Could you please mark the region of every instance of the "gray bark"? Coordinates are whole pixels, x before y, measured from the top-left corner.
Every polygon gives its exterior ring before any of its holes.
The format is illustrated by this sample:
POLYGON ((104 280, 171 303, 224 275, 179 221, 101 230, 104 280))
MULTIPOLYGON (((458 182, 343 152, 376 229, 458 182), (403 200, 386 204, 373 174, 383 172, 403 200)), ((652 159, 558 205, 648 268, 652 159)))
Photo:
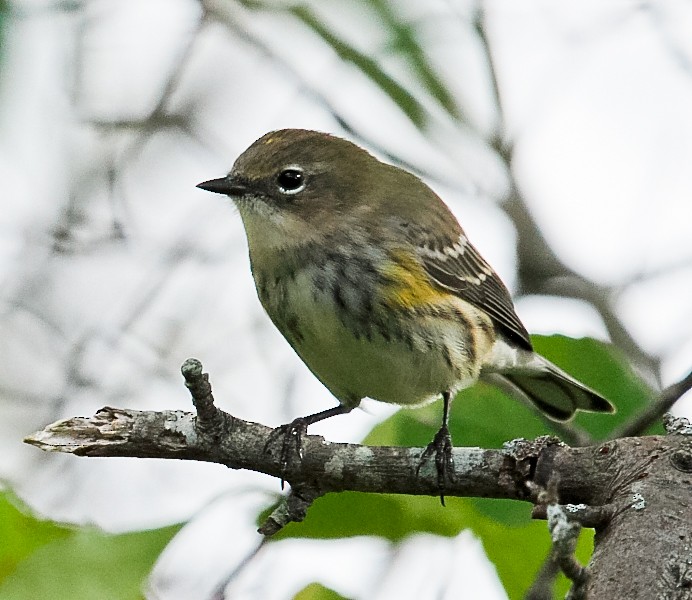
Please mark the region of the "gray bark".
MULTIPOLYGON (((596 528, 595 548, 581 596, 599 599, 692 599, 692 436, 688 427, 668 435, 620 439, 589 447, 571 448, 550 437, 509 442, 503 449, 454 448, 454 479, 444 491, 445 495, 505 498, 535 502, 534 517, 543 518, 547 512, 539 491, 552 487, 568 518, 596 528)), ((152 412, 104 408, 91 417, 60 420, 25 440, 43 450, 73 453, 80 456, 116 456, 170 458, 216 462, 231 468, 251 469, 281 478, 280 444, 270 442, 271 428, 232 417, 208 404, 204 421, 192 413, 177 411, 152 412)), ((260 529, 270 535, 291 520, 302 520, 313 499, 325 493, 347 491, 439 495, 434 463, 417 470, 423 448, 377 447, 330 443, 317 436, 304 436, 302 460, 293 460, 283 475, 293 488, 288 500, 260 529)))

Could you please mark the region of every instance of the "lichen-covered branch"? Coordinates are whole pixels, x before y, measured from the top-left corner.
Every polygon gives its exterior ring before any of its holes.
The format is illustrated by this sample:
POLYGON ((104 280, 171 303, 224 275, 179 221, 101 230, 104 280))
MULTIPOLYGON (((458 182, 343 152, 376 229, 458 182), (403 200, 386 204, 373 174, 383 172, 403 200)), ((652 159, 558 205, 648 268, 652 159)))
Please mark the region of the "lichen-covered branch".
MULTIPOLYGON (((72 453, 78 456, 160 458, 196 460, 218 463, 235 469, 248 469, 281 478, 280 441, 267 447, 272 428, 239 419, 220 411, 228 429, 211 433, 204 431, 196 414, 180 411, 142 411, 105 407, 91 417, 76 417, 59 421, 26 438, 26 442, 47 451, 72 453)), ((423 448, 378 447, 328 442, 321 437, 308 435, 303 438, 303 460, 287 466, 286 479, 294 488, 310 484, 322 493, 350 490, 354 491, 427 495, 439 495, 435 464, 424 464, 416 476, 423 448)), ((574 449, 563 446, 554 438, 544 437, 535 440, 515 440, 502 449, 454 448, 454 472, 445 495, 523 499, 528 500, 532 493, 526 485, 540 460, 554 462, 556 453, 567 453, 570 469, 583 473, 593 460, 588 449, 574 449)), ((587 487, 568 477, 565 494, 577 500, 590 501, 587 487)))
MULTIPOLYGON (((572 448, 551 437, 507 442, 502 449, 454 448, 454 470, 443 493, 447 496, 469 496, 525 500, 535 503, 534 516, 554 521, 552 531, 576 532, 577 524, 597 529, 596 546, 587 572, 572 559, 573 536, 557 536, 562 549, 555 557, 562 570, 567 571, 585 597, 644 599, 659 597, 684 598, 675 591, 690 590, 688 573, 692 552, 689 525, 692 521, 692 498, 688 492, 692 472, 692 429, 687 421, 667 419, 668 435, 617 439, 593 446, 572 448), (550 488, 553 499, 548 503, 540 494, 550 488)), ((189 360, 182 369, 198 414, 181 411, 150 412, 105 407, 92 416, 63 419, 26 438, 26 442, 48 451, 66 452, 81 456, 156 457, 214 462, 236 469, 249 469, 288 480, 292 492, 259 529, 265 535, 273 534, 289 522, 303 520, 314 500, 327 492, 352 491, 438 496, 440 492, 434 464, 421 463, 422 448, 384 447, 331 443, 318 436, 303 437, 303 458, 281 468, 281 445, 269 427, 235 418, 215 407, 208 378, 198 361, 189 360)), ((543 578, 549 583, 553 569, 543 578)))

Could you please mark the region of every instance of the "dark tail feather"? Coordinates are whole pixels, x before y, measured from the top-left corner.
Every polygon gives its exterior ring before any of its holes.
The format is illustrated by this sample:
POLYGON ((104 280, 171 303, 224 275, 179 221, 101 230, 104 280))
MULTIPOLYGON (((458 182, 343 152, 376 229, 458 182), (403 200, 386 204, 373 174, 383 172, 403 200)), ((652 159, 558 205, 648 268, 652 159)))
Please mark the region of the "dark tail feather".
POLYGON ((584 385, 545 359, 541 358, 541 368, 529 371, 523 370, 512 372, 503 371, 502 376, 518 389, 540 410, 553 420, 566 421, 573 417, 577 410, 593 412, 614 413, 616 408, 598 393, 584 385))

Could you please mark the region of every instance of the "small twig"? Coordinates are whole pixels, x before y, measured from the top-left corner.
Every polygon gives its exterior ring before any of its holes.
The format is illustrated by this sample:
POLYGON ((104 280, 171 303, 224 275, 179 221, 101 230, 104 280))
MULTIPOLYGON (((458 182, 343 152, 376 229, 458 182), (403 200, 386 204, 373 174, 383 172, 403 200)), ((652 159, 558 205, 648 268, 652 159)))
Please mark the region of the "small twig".
MULTIPOLYGON (((541 231, 528 206, 514 175, 512 167, 514 148, 513 141, 508 136, 500 82, 488 35, 484 8, 481 1, 474 15, 473 24, 483 49, 490 80, 490 88, 498 115, 498 126, 488 142, 504 163, 509 181, 509 190, 501 206, 514 224, 518 234, 517 249, 520 290, 522 294, 539 293, 581 299, 591 304, 601 316, 614 345, 624 350, 633 362, 641 368, 649 379, 658 380, 660 368, 659 360, 651 356, 639 345, 611 306, 612 287, 600 286, 578 274, 561 261, 541 231)), ((570 443, 574 445, 587 445, 592 442, 584 437, 578 441, 575 436, 570 443)), ((580 432, 571 430, 568 424, 560 434, 579 436, 580 432)))
POLYGON ((258 532, 263 535, 267 536, 271 536, 275 534, 281 529, 291 522, 300 522, 304 520, 312 503, 323 494, 316 486, 304 485, 293 487, 288 495, 283 498, 279 504, 259 528, 258 532))
POLYGON ((600 286, 578 274, 562 262, 549 244, 532 215, 515 178, 512 168, 514 146, 506 131, 506 121, 499 78, 486 28, 485 12, 481 2, 475 13, 473 24, 484 51, 490 82, 491 91, 498 115, 499 122, 495 134, 487 141, 505 164, 509 180, 509 190, 502 207, 513 222, 518 232, 519 275, 523 293, 544 293, 581 299, 591 303, 601 316, 615 345, 625 350, 635 363, 644 368, 649 376, 656 378, 659 372, 659 362, 644 351, 612 309, 610 300, 612 289, 604 286, 600 286), (556 289, 555 282, 560 282, 556 289))
POLYGON ((617 439, 623 437, 631 437, 639 435, 670 410, 670 409, 688 390, 692 389, 692 370, 683 379, 667 387, 659 394, 658 398, 649 405, 646 410, 636 415, 630 422, 625 424, 620 428, 611 433, 611 439, 617 439))
POLYGON ((476 8, 472 24, 481 43, 485 56, 487 69, 490 82, 490 88, 498 115, 496 130, 490 141, 492 147, 494 147, 503 157, 507 157, 511 155, 511 141, 504 139, 505 133, 506 122, 498 75, 490 42, 487 35, 485 15, 485 9, 481 0, 476 8))
POLYGON ((551 535, 556 560, 565 576, 574 583, 569 596, 575 600, 584 597, 585 585, 588 579, 588 570, 577 561, 574 553, 582 525, 575 521, 569 521, 559 504, 555 503, 547 506, 548 524, 551 535))
POLYGON ((207 373, 203 373, 203 368, 200 361, 190 357, 184 363, 180 369, 185 380, 185 384, 191 394, 193 403, 197 412, 196 426, 200 432, 216 437, 231 430, 233 426, 233 417, 215 406, 211 387, 207 373))
MULTIPOLYGON (((583 504, 567 504, 558 506, 563 513, 568 521, 577 523, 584 527, 597 529, 602 527, 610 521, 616 512, 616 508, 610 504, 599 506, 591 506, 583 504)), ((548 507, 543 504, 533 506, 531 515, 533 519, 548 520, 548 507)))
MULTIPOLYGON (((546 488, 540 491, 537 498, 539 505, 544 507, 553 545, 552 556, 559 568, 574 584, 568 597, 576 600, 584 597, 586 583, 588 579, 588 570, 577 561, 574 553, 582 526, 576 515, 581 513, 584 517, 588 512, 588 507, 581 505, 568 505, 569 509, 560 505, 558 501, 559 477, 556 473, 550 480, 546 488)), ((544 577, 543 589, 548 585, 547 572, 544 577)), ((602 515, 598 523, 602 523, 602 515)), ((534 510, 538 509, 538 505, 534 510)))
POLYGON ((533 583, 525 595, 524 600, 554 600, 554 594, 553 589, 560 569, 552 548, 544 561, 538 573, 535 578, 533 583))
MULTIPOLYGON (((217 20, 225 26, 234 36, 251 45, 259 52, 267 56, 274 64, 279 65, 283 74, 294 80, 304 94, 329 113, 338 125, 353 138, 377 153, 407 170, 412 171, 425 178, 436 181, 446 186, 458 187, 458 183, 454 180, 447 179, 436 173, 430 172, 411 162, 379 143, 341 113, 336 105, 317 87, 297 69, 295 63, 287 58, 283 53, 277 51, 267 42, 244 26, 237 13, 239 6, 220 0, 205 0, 202 4, 205 11, 209 18, 217 20)), ((421 109, 426 115, 426 119, 432 119, 434 115, 430 113, 425 106, 421 104, 421 109)))
POLYGON ((226 600, 226 589, 233 580, 237 578, 248 565, 250 565, 253 560, 267 544, 268 538, 265 537, 250 551, 234 569, 223 578, 212 592, 208 599, 209 600, 226 600))

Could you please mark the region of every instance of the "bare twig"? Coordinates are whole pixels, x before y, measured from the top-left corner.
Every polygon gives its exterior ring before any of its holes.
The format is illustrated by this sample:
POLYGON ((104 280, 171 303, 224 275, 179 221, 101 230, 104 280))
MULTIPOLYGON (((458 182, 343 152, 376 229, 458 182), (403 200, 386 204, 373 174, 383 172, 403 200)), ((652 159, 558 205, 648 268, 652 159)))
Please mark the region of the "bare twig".
POLYGON ((573 521, 569 521, 559 504, 553 503, 547 506, 548 524, 551 535, 556 560, 565 576, 573 582, 569 597, 575 599, 584 597, 584 587, 588 579, 588 570, 578 562, 574 554, 581 527, 580 523, 573 521))
MULTIPOLYGON (((559 568, 574 584, 568 597, 575 599, 584 598, 584 591, 588 578, 588 570, 577 561, 574 553, 581 529, 581 525, 579 521, 567 515, 584 511, 585 507, 577 507, 573 510, 567 510, 558 503, 559 474, 556 473, 549 481, 547 486, 538 494, 538 504, 544 508, 547 519, 553 545, 551 556, 552 560, 559 568)), ((557 572, 548 565, 542 574, 542 581, 538 591, 544 591, 550 588, 550 575, 556 576, 557 572)))
POLYGON ((659 395, 657 399, 648 406, 646 410, 636 415, 632 420, 613 432, 610 437, 614 439, 639 435, 645 431, 654 423, 670 410, 670 409, 688 390, 692 389, 692 370, 684 378, 664 389, 659 395))
POLYGON ((505 127, 506 123, 504 111, 504 104, 502 100, 499 81, 496 66, 487 33, 485 19, 485 9, 482 1, 480 1, 474 14, 473 25, 483 48, 486 61, 491 92, 498 115, 496 130, 490 141, 491 145, 497 150, 501 150, 500 155, 504 157, 510 156, 512 151, 511 147, 505 137, 505 127))
POLYGON ((309 508, 316 499, 323 495, 317 486, 303 485, 299 487, 292 487, 288 496, 283 497, 280 503, 259 528, 258 532, 266 536, 272 536, 289 523, 303 521, 309 508))
POLYGON ((265 537, 245 557, 234 569, 223 578, 213 591, 208 600, 227 600, 226 589, 231 582, 239 576, 242 572, 264 548, 267 544, 268 538, 265 537))
MULTIPOLYGON (((558 506, 566 519, 571 522, 575 522, 584 527, 592 528, 596 529, 604 526, 610 521, 616 512, 615 506, 608 504, 600 506, 591 506, 584 504, 566 504, 558 506)), ((532 518, 539 519, 548 520, 549 516, 546 504, 537 504, 532 510, 532 518)))
MULTIPOLYGON (((426 178, 434 180, 453 187, 458 186, 456 182, 446 180, 438 174, 433 174, 406 160, 380 144, 349 120, 345 116, 323 92, 300 73, 295 64, 289 60, 281 53, 273 49, 270 44, 244 26, 238 17, 239 6, 234 4, 217 0, 205 0, 202 4, 208 18, 219 21, 237 38, 249 44, 256 50, 267 57, 275 64, 280 65, 283 74, 294 80, 304 94, 330 114, 336 123, 355 140, 375 151, 382 156, 408 170, 413 171, 426 178)), ((435 118, 422 103, 420 109, 425 115, 426 121, 435 118)))
POLYGON ((233 417, 215 406, 211 387, 207 373, 203 373, 202 363, 193 357, 185 361, 180 370, 185 380, 185 385, 189 390, 197 413, 196 426, 199 431, 214 436, 219 436, 233 430, 233 417))
POLYGON ((524 600, 554 600, 554 588, 555 582, 560 572, 560 568, 553 551, 551 549, 536 576, 532 585, 525 595, 524 600))

